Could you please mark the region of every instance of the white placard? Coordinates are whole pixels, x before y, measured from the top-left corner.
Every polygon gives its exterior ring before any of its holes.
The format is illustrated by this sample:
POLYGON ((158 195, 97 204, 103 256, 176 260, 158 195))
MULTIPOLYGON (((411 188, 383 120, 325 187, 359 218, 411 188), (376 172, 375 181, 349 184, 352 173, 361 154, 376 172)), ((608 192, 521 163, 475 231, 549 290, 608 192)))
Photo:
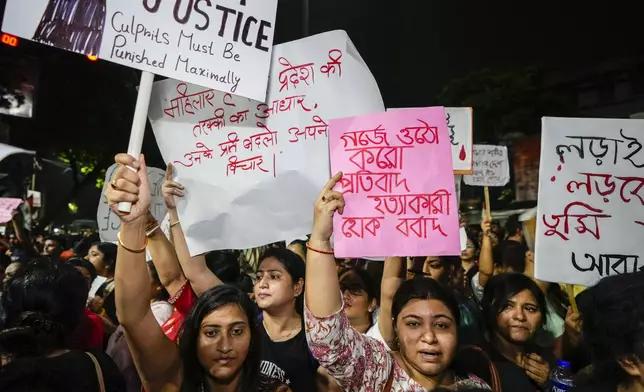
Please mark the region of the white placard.
POLYGON ((542 123, 542 137, 535 253, 535 275, 539 280, 591 286, 602 277, 644 270, 644 207, 644 152, 641 144, 644 139, 644 120, 559 118, 543 118, 542 123))
POLYGON ((463 179, 466 185, 473 186, 504 186, 510 181, 508 153, 507 147, 503 146, 485 145, 474 145, 473 152, 473 173, 470 175, 464 175, 463 179))
POLYGON ((333 31, 292 42, 275 46, 271 70, 267 105, 236 96, 205 92, 198 86, 182 84, 173 79, 155 83, 151 100, 149 115, 160 150, 165 160, 174 163, 180 182, 186 187, 187 195, 177 206, 191 254, 195 255, 218 249, 246 249, 304 235, 311 231, 313 202, 330 176, 327 125, 330 119, 385 111, 383 101, 374 78, 344 31, 333 31), (173 111, 172 100, 177 97, 177 88, 194 96, 206 96, 209 103, 206 109, 182 114, 173 111), (290 68, 304 65, 311 72, 308 79, 295 78, 290 68))
POLYGON ((7 0, 2 30, 16 36, 87 55, 95 55, 102 59, 157 74, 263 101, 265 97, 275 24, 277 0, 248 1, 244 0, 197 1, 191 0, 115 0, 90 2, 63 0, 7 0))
MULTIPOLYGON (((471 107, 445 107, 446 118, 449 132, 452 155, 453 168, 455 174, 472 174, 473 138, 473 112, 471 107)), ((389 108, 386 110, 402 110, 411 108, 389 108)))
POLYGON ((473 110, 469 107, 446 107, 445 111, 452 149, 452 159, 455 173, 460 174, 470 174, 473 169, 473 110))
MULTIPOLYGON (((120 219, 110 208, 105 197, 102 197, 97 209, 97 220, 101 241, 108 242, 117 242, 117 234, 120 229, 120 219)), ((153 216, 160 222, 163 220, 167 213, 167 209, 162 194, 162 187, 165 177, 165 171, 152 167, 148 167, 147 174, 152 198, 151 203, 150 210, 153 216)), ((107 169, 102 195, 104 195, 106 190, 110 183, 118 165, 114 164, 107 169)))
POLYGON ((4 160, 4 159, 10 155, 18 154, 22 154, 35 155, 35 152, 33 151, 26 150, 16 147, 5 144, 0 143, 0 161, 4 160))

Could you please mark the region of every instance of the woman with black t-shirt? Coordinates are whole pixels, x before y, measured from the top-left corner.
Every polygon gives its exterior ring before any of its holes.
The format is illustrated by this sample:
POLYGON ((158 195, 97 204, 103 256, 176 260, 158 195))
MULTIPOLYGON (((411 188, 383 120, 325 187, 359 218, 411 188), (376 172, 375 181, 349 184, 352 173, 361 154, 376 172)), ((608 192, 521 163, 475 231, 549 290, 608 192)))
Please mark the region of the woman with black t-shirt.
POLYGON ((277 379, 289 386, 295 392, 315 391, 317 387, 316 378, 320 378, 319 383, 324 384, 329 382, 325 377, 317 374, 319 365, 310 352, 307 344, 303 319, 303 301, 305 264, 301 257, 286 248, 274 248, 266 250, 259 261, 254 292, 256 302, 262 312, 260 328, 262 339, 262 360, 260 370, 262 375, 277 379))

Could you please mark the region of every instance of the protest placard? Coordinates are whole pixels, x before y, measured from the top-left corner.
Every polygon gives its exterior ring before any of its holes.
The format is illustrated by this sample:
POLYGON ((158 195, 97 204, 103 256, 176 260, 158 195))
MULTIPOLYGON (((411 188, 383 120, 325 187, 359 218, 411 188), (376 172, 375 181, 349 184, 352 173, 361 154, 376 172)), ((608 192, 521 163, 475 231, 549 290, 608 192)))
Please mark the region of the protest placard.
POLYGON ((644 137, 644 120, 560 118, 543 118, 542 123, 542 137, 535 253, 535 276, 540 280, 590 286, 603 277, 639 271, 644 271, 644 246, 642 239, 644 232, 644 153, 641 148, 644 137))
POLYGON ((504 186, 510 181, 508 153, 507 147, 503 146, 487 145, 474 145, 473 152, 473 171, 471 175, 464 175, 463 179, 466 185, 473 186, 504 186))
POLYGON ((246 249, 301 236, 310 232, 312 223, 312 204, 329 177, 329 160, 327 126, 329 119, 385 111, 382 99, 374 78, 344 31, 333 31, 284 44, 275 46, 267 102, 263 103, 173 80, 167 80, 155 83, 150 105, 149 117, 161 152, 165 160, 175 165, 178 179, 186 188, 186 197, 178 202, 178 211, 191 254, 195 255, 218 249, 246 249))
POLYGON ((248 2, 244 0, 220 0, 216 2, 184 0, 7 0, 2 30, 20 37, 66 50, 94 56, 126 66, 263 101, 265 97, 272 46, 277 5, 277 0, 267 0, 248 2))
MULTIPOLYGON (((105 197, 101 197, 97 210, 97 220, 101 241, 110 242, 117 242, 117 233, 120 231, 120 218, 110 208, 105 197)), ((154 167, 148 167, 147 174, 150 187, 151 197, 150 213, 160 222, 164 219, 167 213, 167 209, 162 194, 162 187, 165 177, 165 171, 154 167)), ((106 190, 110 183, 117 168, 115 163, 107 169, 102 194, 104 195, 106 190)))
POLYGON ((343 172, 343 177, 334 189, 344 194, 346 204, 343 215, 334 216, 334 244, 336 257, 421 256, 459 255, 461 251, 458 214, 448 132, 443 107, 432 107, 397 111, 331 120, 329 133, 332 173, 343 172))
POLYGON ((0 223, 6 223, 12 220, 13 216, 13 212, 23 201, 17 198, 0 198, 0 223))
MULTIPOLYGON (((445 107, 445 113, 452 154, 452 161, 455 174, 471 174, 473 168, 472 164, 473 148, 473 112, 471 107, 445 107)), ((387 110, 404 110, 407 108, 389 108, 387 110)))

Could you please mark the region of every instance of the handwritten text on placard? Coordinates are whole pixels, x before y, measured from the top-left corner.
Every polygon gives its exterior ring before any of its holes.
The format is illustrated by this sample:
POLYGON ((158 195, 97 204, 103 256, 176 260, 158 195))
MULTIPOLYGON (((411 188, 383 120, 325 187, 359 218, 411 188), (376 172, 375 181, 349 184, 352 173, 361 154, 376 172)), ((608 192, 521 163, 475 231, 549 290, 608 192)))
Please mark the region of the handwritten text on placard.
POLYGON ((191 253, 197 254, 217 249, 235 248, 246 249, 308 234, 311 226, 311 206, 329 176, 328 121, 332 118, 383 111, 383 103, 376 83, 345 33, 341 31, 333 31, 275 47, 268 96, 265 103, 173 80, 155 82, 149 115, 163 158, 175 164, 179 179, 188 190, 188 195, 178 208, 191 253))
POLYGON ((485 145, 474 145, 473 154, 473 171, 472 175, 466 175, 463 177, 465 184, 472 186, 504 186, 510 181, 508 153, 507 147, 503 146, 485 145))
POLYGON ((411 109, 357 117, 332 120, 330 145, 332 171, 345 173, 335 189, 345 194, 346 206, 343 215, 334 217, 334 238, 336 255, 340 257, 414 256, 460 254, 460 241, 453 173, 451 169, 451 155, 443 107, 420 109, 411 109))
POLYGON ((641 145, 644 140, 644 120, 553 118, 543 118, 543 124, 536 248, 536 277, 546 281, 586 285, 592 285, 601 277, 644 270, 644 246, 641 239, 644 234, 644 152, 641 145))
MULTIPOLYGON (((110 208, 105 197, 102 197, 97 209, 97 220, 99 231, 99 235, 102 241, 111 242, 118 241, 116 236, 120 229, 120 219, 110 208)), ((167 210, 162 194, 162 187, 165 177, 165 171, 152 167, 148 167, 148 178, 152 200, 150 207, 150 212, 160 223, 164 218, 167 212, 167 210)), ((116 163, 107 169, 106 174, 103 191, 104 194, 112 179, 117 168, 116 163)))
POLYGON ((277 0, 248 1, 244 0, 116 0, 97 2, 92 6, 79 1, 59 0, 7 0, 3 30, 22 37, 62 49, 99 57, 119 64, 260 100, 265 97, 274 30, 277 0))

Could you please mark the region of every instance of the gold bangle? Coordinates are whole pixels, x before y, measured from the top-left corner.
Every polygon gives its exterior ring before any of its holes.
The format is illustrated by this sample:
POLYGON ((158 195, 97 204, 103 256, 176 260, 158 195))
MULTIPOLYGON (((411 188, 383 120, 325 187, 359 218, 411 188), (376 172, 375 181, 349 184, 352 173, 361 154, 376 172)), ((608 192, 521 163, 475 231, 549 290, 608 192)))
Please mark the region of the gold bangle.
POLYGON ((170 223, 169 227, 171 228, 181 223, 180 222, 178 219, 178 221, 171 223, 170 223))
POLYGON ((159 224, 157 223, 154 227, 149 230, 146 230, 146 237, 150 237, 153 236, 156 231, 156 230, 160 228, 159 224))
POLYGON ((146 236, 144 245, 142 249, 138 250, 131 249, 125 246, 122 241, 120 235, 120 231, 119 233, 118 231, 117 236, 118 245, 127 251, 131 253, 139 254, 145 252, 148 244, 148 239, 146 236))

